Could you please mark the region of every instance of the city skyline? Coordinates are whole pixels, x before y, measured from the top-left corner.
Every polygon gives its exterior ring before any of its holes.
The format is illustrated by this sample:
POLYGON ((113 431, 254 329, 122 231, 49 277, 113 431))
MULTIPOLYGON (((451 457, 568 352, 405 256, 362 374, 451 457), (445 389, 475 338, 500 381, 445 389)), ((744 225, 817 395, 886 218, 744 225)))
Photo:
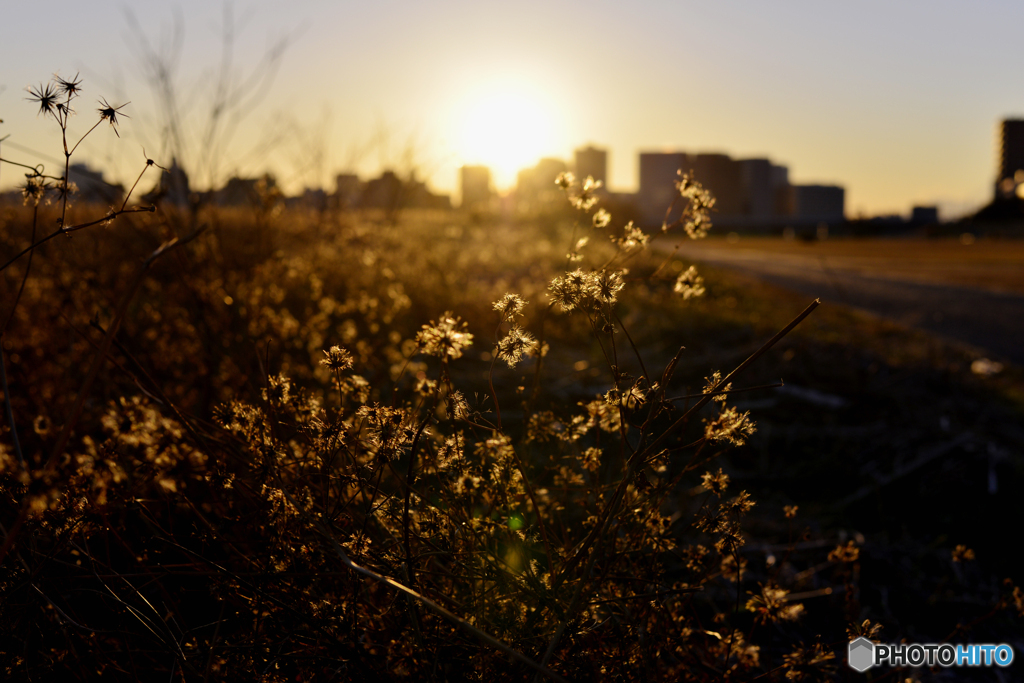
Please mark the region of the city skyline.
MULTIPOLYGON (((1024 8, 1007 0, 967 10, 955 3, 862 4, 827 8, 811 2, 683 4, 649 1, 625 8, 612 3, 519 3, 515 7, 451 1, 422 5, 393 1, 368 7, 313 1, 292 3, 288 11, 269 1, 234 3, 235 38, 233 66, 239 83, 280 38, 286 42, 279 64, 241 120, 222 160, 221 175, 253 176, 272 169, 289 191, 329 184, 340 170, 373 177, 385 169, 412 170, 438 192, 456 193, 461 165, 488 165, 502 190, 515 185, 515 171, 548 156, 566 158, 590 142, 608 151, 608 187, 620 191, 638 190, 638 153, 669 148, 775 160, 791 169, 793 183, 845 186, 848 216, 906 213, 914 205, 939 204, 947 218, 988 202, 998 170, 997 136, 1001 120, 1024 115, 1024 90, 1015 85, 1020 51, 1012 31, 1024 18, 1024 8)), ((174 55, 174 13, 180 13, 179 96, 189 116, 201 117, 221 59, 221 9, 191 0, 160 8, 137 7, 133 25, 118 2, 103 0, 86 6, 69 2, 12 7, 0 43, 6 71, 0 78, 0 132, 5 158, 51 165, 60 161, 59 131, 27 102, 24 87, 46 81, 54 71, 84 78, 85 93, 74 132, 88 129, 93 99, 130 102, 119 140, 105 126, 93 132, 74 159, 108 171, 113 181, 124 183, 136 174, 143 147, 151 157, 164 153, 159 108, 143 72, 142 45, 147 41, 156 54, 174 55), (45 57, 34 56, 42 40, 45 57)), ((0 183, 5 190, 21 180, 17 169, 4 165, 0 183)))

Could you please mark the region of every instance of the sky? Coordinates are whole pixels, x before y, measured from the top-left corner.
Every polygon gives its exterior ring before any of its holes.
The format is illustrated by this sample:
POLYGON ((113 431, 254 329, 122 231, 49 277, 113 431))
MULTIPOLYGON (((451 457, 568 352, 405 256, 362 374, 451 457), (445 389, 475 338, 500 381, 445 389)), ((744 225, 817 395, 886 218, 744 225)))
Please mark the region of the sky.
MULTIPOLYGON (((26 87, 80 74, 84 90, 68 129, 72 143, 96 121, 97 98, 126 106, 117 136, 106 123, 89 133, 72 158, 103 169, 110 179, 131 185, 148 155, 165 166, 177 149, 195 178, 217 183, 234 174, 252 176, 271 170, 288 192, 312 185, 332 190, 334 173, 354 171, 368 178, 387 168, 415 176, 436 191, 456 193, 459 165, 490 164, 500 189, 514 184, 515 170, 548 155, 570 160, 574 149, 591 143, 609 150, 609 189, 635 191, 640 151, 724 152, 736 158, 765 157, 789 168, 791 182, 845 186, 848 217, 908 213, 912 205, 938 205, 947 219, 979 207, 990 199, 996 170, 996 129, 1000 119, 1024 115, 1023 4, 1019 0, 859 2, 760 0, 591 2, 458 0, 357 2, 346 0, 238 1, 226 5, 200 0, 158 2, 51 0, 46 3, 7 3, 0 32, 0 151, 6 159, 58 169, 63 157, 60 128, 27 99, 26 87), (227 74, 229 89, 219 126, 207 136, 220 75, 227 74), (159 97, 153 66, 164 66, 175 89, 170 99, 159 97), (172 145, 168 119, 177 116, 180 144, 172 145), (224 26, 232 27, 233 40, 225 42, 224 26)), ((19 168, 2 164, 0 188, 20 184, 19 168)))

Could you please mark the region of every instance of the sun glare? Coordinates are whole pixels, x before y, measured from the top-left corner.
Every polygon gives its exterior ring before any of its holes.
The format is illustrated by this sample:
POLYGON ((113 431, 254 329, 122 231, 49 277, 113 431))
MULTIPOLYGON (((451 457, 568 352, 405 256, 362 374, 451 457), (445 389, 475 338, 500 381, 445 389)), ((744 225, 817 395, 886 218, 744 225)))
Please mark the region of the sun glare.
POLYGON ((520 169, 534 165, 543 156, 551 154, 553 150, 551 113, 547 111, 540 99, 525 92, 504 90, 483 93, 468 102, 462 113, 458 137, 458 150, 463 163, 487 165, 490 169, 496 186, 502 190, 512 186, 520 169))

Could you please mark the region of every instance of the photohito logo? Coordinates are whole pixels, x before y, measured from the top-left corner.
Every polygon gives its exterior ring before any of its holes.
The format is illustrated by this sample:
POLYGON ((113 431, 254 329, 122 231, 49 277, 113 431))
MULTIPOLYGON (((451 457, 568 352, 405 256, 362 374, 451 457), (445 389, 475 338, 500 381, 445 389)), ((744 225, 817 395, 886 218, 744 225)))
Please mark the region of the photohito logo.
POLYGON ((935 644, 876 644, 864 637, 859 637, 848 644, 848 662, 850 667, 859 672, 863 672, 874 666, 931 666, 938 665, 943 667, 964 666, 980 667, 985 666, 1007 667, 1013 662, 1014 654, 1013 648, 1005 644, 973 644, 969 645, 935 644))

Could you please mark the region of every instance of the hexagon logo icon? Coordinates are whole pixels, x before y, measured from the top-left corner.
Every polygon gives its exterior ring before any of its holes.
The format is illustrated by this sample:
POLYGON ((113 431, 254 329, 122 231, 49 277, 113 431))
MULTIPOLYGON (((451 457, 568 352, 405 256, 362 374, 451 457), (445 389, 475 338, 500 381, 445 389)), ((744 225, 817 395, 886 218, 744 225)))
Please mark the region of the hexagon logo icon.
POLYGON ((858 638, 850 642, 848 648, 848 663, 851 668, 862 673, 873 666, 874 650, 874 643, 863 636, 858 638))

